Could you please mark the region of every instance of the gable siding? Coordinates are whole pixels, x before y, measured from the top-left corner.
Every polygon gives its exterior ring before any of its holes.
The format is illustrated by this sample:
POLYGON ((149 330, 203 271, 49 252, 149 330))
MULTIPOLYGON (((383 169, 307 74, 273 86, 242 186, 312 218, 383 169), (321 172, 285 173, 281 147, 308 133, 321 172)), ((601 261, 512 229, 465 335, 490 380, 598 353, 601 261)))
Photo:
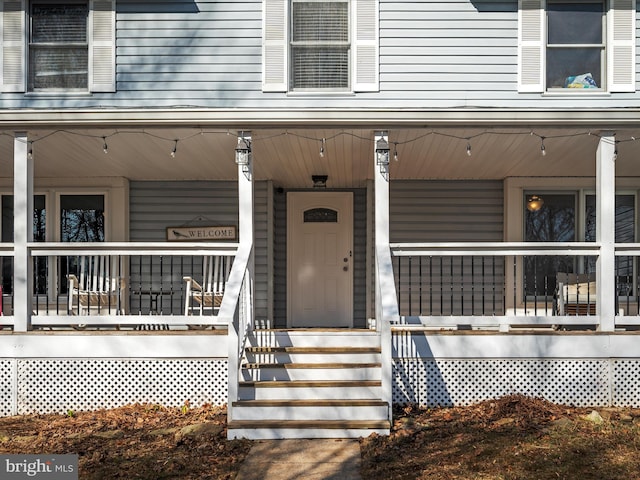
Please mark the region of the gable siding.
MULTIPOLYGON (((229 181, 192 181, 188 182, 176 181, 161 182, 153 181, 135 181, 130 183, 130 237, 132 242, 159 242, 166 241, 166 228, 185 224, 210 225, 238 225, 237 183, 229 181)), ((256 244, 255 257, 256 261, 255 302, 256 318, 266 318, 268 309, 267 256, 267 197, 268 188, 266 182, 255 182, 255 234, 256 244)), ((150 285, 157 291, 160 272, 159 259, 155 257, 151 263, 148 258, 139 259, 133 258, 131 270, 131 287, 134 291, 137 285, 150 285)), ((163 300, 163 311, 181 315, 184 311, 183 297, 175 294, 172 301, 167 295, 163 300)), ((131 301, 131 312, 136 312, 140 306, 144 313, 149 306, 149 299, 143 296, 142 303, 133 295, 131 301)), ((184 260, 185 268, 192 268, 197 271, 197 266, 190 267, 189 260, 184 260)), ((168 264, 163 273, 170 275, 168 264)))
POLYGON ((22 94, 7 93, 0 95, 0 108, 58 108, 65 107, 86 108, 123 107, 132 108, 179 107, 190 108, 391 108, 542 107, 546 108, 607 107, 640 107, 640 95, 635 93, 577 96, 546 96, 517 93, 517 0, 380 1, 380 91, 346 95, 292 95, 262 92, 262 1, 213 1, 169 0, 154 2, 118 0, 116 6, 116 52, 117 90, 114 94, 26 96, 22 94))

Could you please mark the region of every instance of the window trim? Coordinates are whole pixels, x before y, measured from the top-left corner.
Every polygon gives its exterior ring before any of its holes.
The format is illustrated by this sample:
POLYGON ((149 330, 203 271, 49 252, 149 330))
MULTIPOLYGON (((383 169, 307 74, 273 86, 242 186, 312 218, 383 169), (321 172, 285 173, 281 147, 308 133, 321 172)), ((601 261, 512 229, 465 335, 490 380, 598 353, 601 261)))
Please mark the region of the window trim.
POLYGON ((636 0, 607 0, 605 7, 606 39, 605 71, 603 75, 606 89, 561 89, 546 89, 546 0, 519 0, 518 15, 518 93, 528 93, 578 95, 594 95, 606 93, 636 92, 635 55, 636 45, 636 0))
MULTIPOLYGON (((89 20, 90 14, 90 0, 63 0, 65 5, 86 5, 87 9, 86 34, 86 42, 33 42, 33 7, 36 0, 29 2, 28 7, 27 40, 26 46, 27 58, 26 64, 27 92, 32 94, 45 93, 62 93, 66 92, 77 93, 89 92, 90 82, 89 62, 90 42, 89 20), (87 67, 86 78, 87 88, 62 88, 58 87, 48 88, 30 88, 30 81, 32 52, 40 48, 53 48, 51 47, 66 48, 86 48, 87 67)), ((37 4, 46 4, 61 3, 54 0, 38 0, 37 4)))
POLYGON ((349 0, 350 7, 350 57, 351 63, 349 71, 350 79, 350 88, 336 91, 314 89, 306 90, 291 90, 290 85, 290 14, 291 0, 263 0, 262 31, 262 91, 292 94, 344 94, 362 92, 379 92, 379 0, 349 0))
POLYGON ((0 23, 5 34, 0 39, 0 61, 3 65, 0 69, 0 92, 24 93, 28 95, 38 95, 63 94, 76 95, 84 93, 116 92, 116 66, 115 62, 116 34, 115 24, 116 0, 88 0, 89 10, 88 35, 88 89, 72 89, 27 91, 27 75, 29 39, 29 17, 30 7, 27 0, 0 0, 0 23))

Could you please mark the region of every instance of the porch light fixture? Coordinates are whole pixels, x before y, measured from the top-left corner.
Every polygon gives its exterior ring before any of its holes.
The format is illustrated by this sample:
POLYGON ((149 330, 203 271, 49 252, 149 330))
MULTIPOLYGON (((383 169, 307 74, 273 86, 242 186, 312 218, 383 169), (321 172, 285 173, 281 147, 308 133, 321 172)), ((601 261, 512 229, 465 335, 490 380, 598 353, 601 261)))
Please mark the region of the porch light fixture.
POLYGON ((243 137, 238 137, 238 143, 235 149, 235 161, 237 165, 248 166, 250 161, 251 149, 250 140, 243 137))
POLYGON ((170 154, 173 159, 176 155, 177 151, 178 139, 174 140, 174 147, 170 154))
POLYGON ((526 206, 527 210, 532 211, 530 212, 535 212, 540 210, 544 204, 544 200, 540 197, 536 195, 531 195, 527 200, 526 206))
POLYGON ((381 136, 377 141, 375 150, 376 154, 376 163, 380 168, 380 173, 385 173, 387 166, 388 168, 389 163, 390 149, 389 144, 385 137, 381 136))
POLYGON ((327 178, 328 180, 328 175, 312 175, 312 179, 313 187, 316 188, 326 188, 327 178))
POLYGON ((103 150, 104 154, 108 154, 108 146, 106 141, 106 137, 103 136, 102 138, 103 142, 103 150))

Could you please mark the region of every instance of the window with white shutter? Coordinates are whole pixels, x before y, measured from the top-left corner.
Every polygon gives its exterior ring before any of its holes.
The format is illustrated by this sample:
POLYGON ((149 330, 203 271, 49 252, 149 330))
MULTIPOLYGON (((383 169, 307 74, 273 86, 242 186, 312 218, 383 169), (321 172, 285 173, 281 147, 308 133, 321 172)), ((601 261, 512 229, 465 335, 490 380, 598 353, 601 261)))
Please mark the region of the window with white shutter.
POLYGON ((635 92, 635 0, 519 0, 519 44, 518 87, 520 92, 635 92))
POLYGON ((115 92, 115 0, 33 0, 29 2, 22 0, 0 0, 2 8, 2 27, 4 33, 0 39, 2 46, 2 77, 1 88, 3 92, 115 92))
POLYGON ((287 92, 292 91, 332 92, 349 91, 378 91, 378 0, 263 0, 263 91, 287 92))

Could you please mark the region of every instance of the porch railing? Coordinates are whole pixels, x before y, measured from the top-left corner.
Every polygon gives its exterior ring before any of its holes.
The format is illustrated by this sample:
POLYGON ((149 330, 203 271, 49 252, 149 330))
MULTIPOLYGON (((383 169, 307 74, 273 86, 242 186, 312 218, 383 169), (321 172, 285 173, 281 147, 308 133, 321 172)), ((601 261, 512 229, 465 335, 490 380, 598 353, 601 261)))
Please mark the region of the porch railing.
MULTIPOLYGON (((187 291, 185 277, 191 277, 206 286, 212 278, 202 278, 214 275, 211 267, 218 259, 220 264, 229 266, 214 274, 221 277, 221 284, 226 285, 238 248, 238 244, 220 243, 113 243, 32 243, 28 246, 33 263, 31 324, 33 328, 88 328, 173 329, 202 328, 227 325, 230 320, 221 314, 220 302, 226 291, 212 292, 211 308, 189 308, 209 300, 202 291, 187 291), (78 300, 71 299, 73 287, 68 280, 83 275, 103 275, 100 286, 93 285, 78 300), (100 273, 82 270, 90 261, 98 263, 97 257, 104 264, 100 273), (99 295, 93 290, 105 288, 104 282, 112 282, 112 295, 99 295)), ((11 319, 13 298, 10 287, 3 292, 3 318, 11 319)), ((12 255, 12 248, 5 244, 0 251, 4 262, 12 255)), ((12 269, 3 267, 3 285, 12 286, 8 274, 12 269)), ((11 325, 12 321, 3 320, 2 325, 11 325)))
MULTIPOLYGON (((504 331, 519 327, 583 328, 596 329, 601 322, 596 308, 580 308, 573 314, 559 314, 558 303, 563 300, 595 307, 596 297, 558 291, 558 274, 585 271, 588 283, 596 281, 595 268, 600 249, 596 243, 397 243, 391 245, 401 326, 440 329, 497 329, 504 331)), ((619 254, 630 255, 627 249, 619 254)), ((640 247, 633 254, 640 255, 640 247)))

